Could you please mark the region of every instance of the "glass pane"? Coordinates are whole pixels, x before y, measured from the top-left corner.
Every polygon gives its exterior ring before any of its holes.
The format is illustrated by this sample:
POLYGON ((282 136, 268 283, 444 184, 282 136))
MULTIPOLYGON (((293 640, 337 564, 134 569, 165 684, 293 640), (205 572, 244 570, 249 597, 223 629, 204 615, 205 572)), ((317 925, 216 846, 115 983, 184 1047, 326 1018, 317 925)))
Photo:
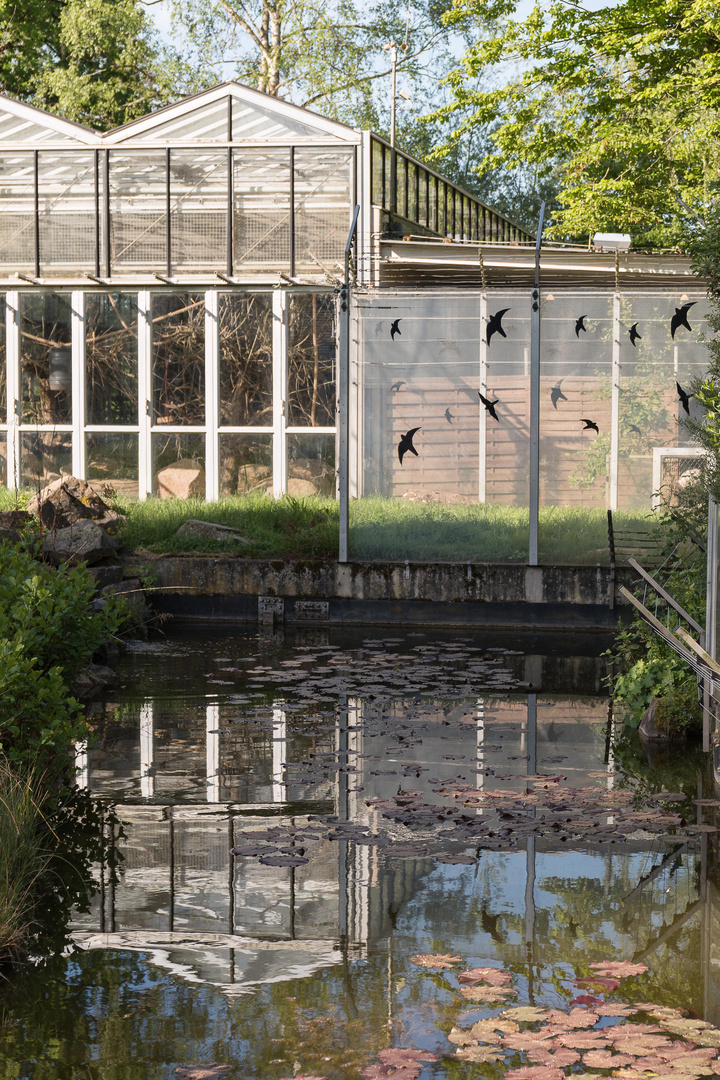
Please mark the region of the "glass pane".
POLYGON ((136 497, 138 493, 138 435, 134 433, 110 432, 106 433, 87 433, 86 438, 86 480, 94 482, 103 497, 112 498, 116 493, 136 497))
POLYGON ((70 423, 72 419, 72 392, 71 305, 70 296, 50 293, 24 294, 20 296, 21 364, 21 417, 23 423, 52 424, 70 423))
POLYGON ((220 424, 228 426, 271 426, 273 422, 272 388, 273 384, 273 347, 272 296, 268 294, 249 294, 234 293, 219 295, 219 374, 220 424))
POLYGON ((7 473, 7 435, 6 431, 0 431, 0 485, 7 486, 8 482, 7 473))
POLYGON ((396 187, 397 191, 396 202, 396 211, 400 216, 407 217, 407 201, 406 197, 407 193, 406 183, 407 179, 407 159, 402 155, 398 153, 396 156, 396 187))
POLYGON ((290 294, 290 313, 288 343, 288 426, 334 426, 336 405, 336 348, 334 328, 335 300, 333 294, 290 294))
POLYGON ((297 268, 317 272, 319 263, 334 267, 336 263, 343 263, 345 246, 350 223, 351 202, 352 154, 347 151, 295 148, 295 252, 297 268))
POLYGON ((32 152, 9 153, 6 149, 0 157, 0 197, 2 204, 0 215, 0 267, 16 270, 30 270, 34 268, 34 165, 32 152))
POLYGON ((287 435, 288 470, 287 490, 288 494, 297 496, 318 495, 334 497, 336 493, 335 444, 335 436, 326 434, 304 435, 287 435))
POLYGON ((152 356, 153 424, 167 424, 205 425, 205 309, 204 294, 173 293, 169 294, 154 294, 152 298, 152 331, 153 337, 152 356))
POLYGON ((6 423, 7 395, 6 377, 7 375, 6 350, 6 295, 0 292, 0 423, 6 423))
POLYGON ((263 493, 272 494, 273 480, 272 434, 257 433, 259 434, 230 434, 220 435, 220 496, 228 496, 238 494, 263 493))
POLYGON ((417 206, 416 191, 417 169, 415 163, 409 161, 407 164, 407 205, 406 217, 412 221, 417 221, 417 206))
POLYGON ((72 474, 72 437, 70 433, 54 433, 45 431, 32 433, 22 432, 20 439, 20 486, 31 487, 37 492, 62 476, 72 474))
POLYGON ((205 497, 205 435, 197 433, 166 433, 152 435, 153 495, 162 498, 186 498, 192 496, 205 497))
POLYGON ((175 149, 171 150, 171 245, 173 270, 225 269, 227 260, 227 244, 228 164, 226 152, 199 149, 175 149))
POLYGON ((607 514, 611 446, 612 292, 595 289, 590 292, 544 292, 542 296, 540 428, 540 558, 542 562, 607 562, 607 514), (597 429, 588 426, 587 421, 597 425, 597 429))
POLYGON ((371 193, 371 202, 375 205, 383 205, 383 199, 384 195, 383 186, 383 146, 375 140, 371 140, 372 152, 371 193))
POLYGON ((138 378, 137 369, 138 345, 137 294, 113 293, 87 293, 85 299, 86 350, 86 424, 133 425, 138 424, 138 378))
POLYGON ((95 209, 95 154, 91 151, 69 151, 51 152, 41 151, 38 156, 38 181, 40 248, 41 266, 51 268, 93 268, 95 263, 96 214, 95 209))
POLYGON ((111 258, 113 269, 121 268, 165 270, 167 264, 166 191, 166 158, 164 150, 145 150, 136 153, 112 150, 109 156, 109 179, 111 258))
POLYGON ((287 148, 268 150, 245 150, 233 152, 233 255, 235 272, 256 268, 290 271, 290 154, 287 148))

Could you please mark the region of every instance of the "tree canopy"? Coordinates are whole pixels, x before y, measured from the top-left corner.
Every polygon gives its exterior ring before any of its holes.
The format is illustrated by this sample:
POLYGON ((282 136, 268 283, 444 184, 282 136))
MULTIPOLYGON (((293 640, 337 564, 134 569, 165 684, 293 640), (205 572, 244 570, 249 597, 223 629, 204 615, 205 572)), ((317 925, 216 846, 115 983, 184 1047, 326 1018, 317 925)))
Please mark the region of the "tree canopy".
POLYGON ((636 245, 674 246, 698 224, 715 193, 720 175, 720 10, 712 0, 626 0, 592 10, 576 0, 556 0, 548 5, 537 4, 525 18, 517 18, 517 0, 456 0, 447 22, 472 20, 482 31, 447 80, 454 100, 434 115, 437 120, 459 119, 440 156, 482 129, 493 150, 476 166, 481 177, 513 170, 534 170, 539 179, 555 187, 557 199, 552 234, 584 239, 595 231, 615 230, 632 233, 636 245))

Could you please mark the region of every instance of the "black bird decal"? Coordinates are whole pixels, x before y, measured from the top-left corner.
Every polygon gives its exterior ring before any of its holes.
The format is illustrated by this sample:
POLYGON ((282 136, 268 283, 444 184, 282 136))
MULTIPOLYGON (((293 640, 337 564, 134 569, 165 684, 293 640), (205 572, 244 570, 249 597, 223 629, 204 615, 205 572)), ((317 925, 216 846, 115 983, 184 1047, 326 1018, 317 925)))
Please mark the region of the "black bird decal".
POLYGON ((507 336, 502 326, 502 317, 511 308, 502 309, 490 316, 487 327, 486 340, 488 347, 494 333, 499 332, 505 339, 507 336))
POLYGON ((597 424, 593 421, 589 419, 585 418, 580 418, 580 422, 582 422, 585 426, 583 430, 591 429, 598 433, 599 433, 599 429, 597 424))
POLYGON ((402 318, 398 318, 392 322, 390 330, 392 340, 394 341, 396 336, 397 335, 401 336, 401 332, 399 327, 399 323, 402 318))
POLYGON ((414 456, 419 456, 417 451, 413 445, 413 437, 420 429, 420 427, 416 427, 403 434, 398 445, 398 451, 399 461, 402 466, 404 453, 411 452, 414 456))
POLYGON ((633 424, 632 423, 629 427, 630 431, 631 431, 638 434, 639 435, 643 434, 641 430, 637 425, 633 424))
POLYGON ((499 422, 495 409, 495 405, 499 404, 499 398, 492 402, 479 391, 478 392, 480 399, 486 410, 495 420, 499 422))
POLYGON ((689 398, 694 396, 692 393, 688 394, 676 380, 676 384, 678 396, 684 410, 689 416, 689 398))
POLYGON ((449 407, 445 409, 445 417, 448 422, 448 423, 452 423, 455 414, 451 414, 449 407))
POLYGON ((579 337, 579 331, 588 332, 584 322, 588 315, 581 315, 576 321, 575 325, 575 329, 576 337, 580 338, 579 337))
POLYGON ((402 386, 406 385, 405 381, 399 380, 391 385, 391 391, 399 391, 402 386))
POLYGON ((689 310, 696 302, 689 302, 676 309, 671 321, 671 337, 674 339, 676 331, 681 325, 691 331, 693 330, 688 321, 688 314, 689 310))
POLYGON ((642 336, 638 333, 637 328, 638 324, 637 322, 630 327, 629 334, 630 340, 633 346, 636 347, 636 340, 642 340, 642 336))
POLYGON ((557 409, 557 404, 558 400, 568 400, 561 390, 561 385, 562 379, 558 384, 551 389, 551 401, 554 408, 557 409))

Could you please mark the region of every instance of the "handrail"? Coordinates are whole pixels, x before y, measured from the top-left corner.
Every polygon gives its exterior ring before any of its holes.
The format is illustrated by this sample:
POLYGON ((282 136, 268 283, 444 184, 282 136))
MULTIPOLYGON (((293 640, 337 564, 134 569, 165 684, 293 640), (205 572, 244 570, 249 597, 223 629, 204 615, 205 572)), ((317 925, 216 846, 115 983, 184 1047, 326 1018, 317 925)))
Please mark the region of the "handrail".
POLYGON ((705 630, 692 616, 688 614, 662 586, 631 556, 627 561, 652 587, 689 625, 701 635, 701 640, 700 644, 704 646, 705 640, 705 630))

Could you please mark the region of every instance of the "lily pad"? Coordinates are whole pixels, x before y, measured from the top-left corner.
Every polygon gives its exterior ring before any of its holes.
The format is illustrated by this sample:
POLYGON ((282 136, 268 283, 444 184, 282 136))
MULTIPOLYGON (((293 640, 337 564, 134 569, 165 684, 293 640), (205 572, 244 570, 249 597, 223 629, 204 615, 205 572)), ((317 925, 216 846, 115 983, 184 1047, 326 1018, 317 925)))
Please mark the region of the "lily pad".
POLYGON ((477 1063, 490 1063, 504 1060, 503 1055, 492 1048, 474 1044, 460 1047, 456 1052, 456 1057, 462 1060, 477 1063))
POLYGON ((512 975, 497 968, 491 967, 482 967, 467 970, 458 974, 458 982, 473 985, 479 982, 484 982, 496 987, 507 986, 512 980, 512 975))
POLYGON ((462 962, 462 958, 448 954, 421 954, 410 958, 410 961, 417 966, 446 970, 452 969, 454 964, 462 962))
POLYGON ((596 962, 589 965, 592 969, 604 975, 613 976, 621 979, 627 977, 645 973, 649 970, 646 965, 638 963, 636 964, 626 961, 608 961, 604 962, 596 962))
POLYGON ((219 1080, 231 1071, 231 1066, 215 1063, 199 1064, 176 1068, 175 1075, 186 1080, 219 1080))

